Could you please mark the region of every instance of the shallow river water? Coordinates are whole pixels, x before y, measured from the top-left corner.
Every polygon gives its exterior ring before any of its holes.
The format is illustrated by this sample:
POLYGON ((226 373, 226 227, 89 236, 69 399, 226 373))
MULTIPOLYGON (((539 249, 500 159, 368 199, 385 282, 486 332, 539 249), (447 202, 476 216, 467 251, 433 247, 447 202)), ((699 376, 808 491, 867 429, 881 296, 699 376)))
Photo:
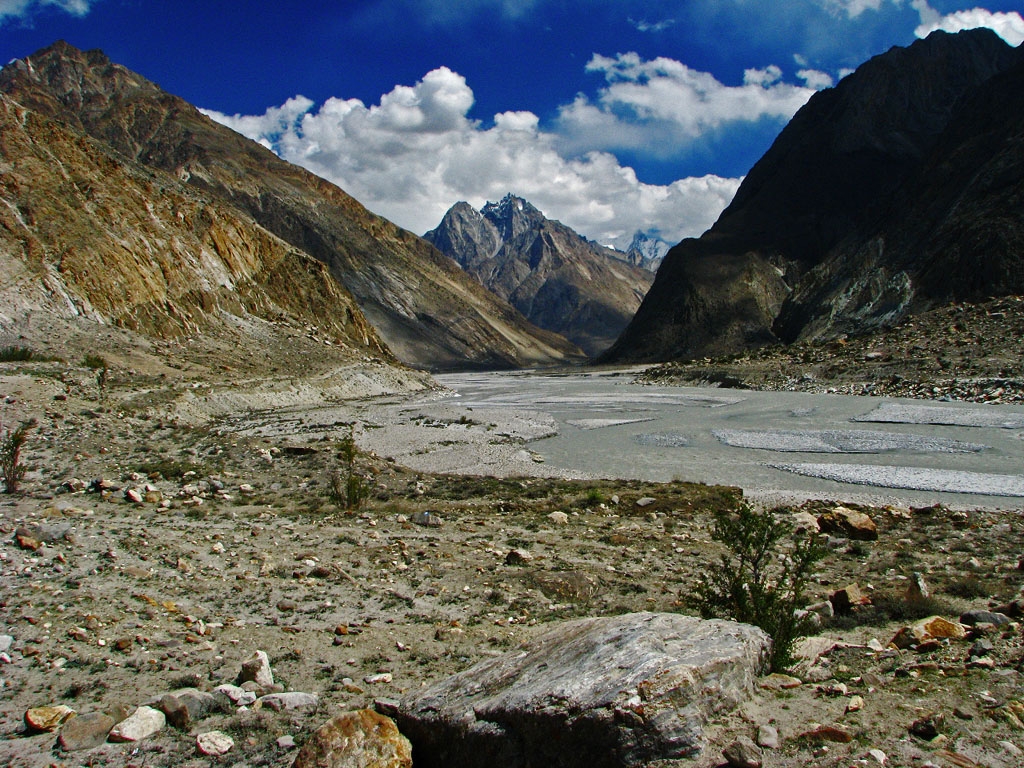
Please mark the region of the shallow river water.
POLYGON ((823 497, 877 503, 931 504, 939 501, 956 506, 1024 507, 1024 411, 1022 407, 779 392, 647 386, 636 385, 629 374, 579 373, 560 375, 520 372, 441 375, 437 379, 458 394, 446 402, 466 411, 528 411, 554 418, 559 434, 528 444, 546 465, 608 478, 634 478, 662 481, 677 479, 738 486, 763 497, 823 497))

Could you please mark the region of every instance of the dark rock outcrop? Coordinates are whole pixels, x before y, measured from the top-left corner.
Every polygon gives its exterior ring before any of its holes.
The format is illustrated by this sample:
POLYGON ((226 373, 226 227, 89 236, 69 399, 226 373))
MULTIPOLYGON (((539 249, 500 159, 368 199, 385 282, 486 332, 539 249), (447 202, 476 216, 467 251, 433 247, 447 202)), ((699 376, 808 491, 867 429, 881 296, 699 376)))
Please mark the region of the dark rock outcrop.
POLYGON ((858 332, 893 323, 910 312, 956 298, 979 298, 1023 291, 1020 200, 1024 186, 1019 139, 1022 118, 1019 71, 1024 55, 985 29, 951 34, 941 32, 871 59, 834 87, 812 97, 748 174, 729 207, 702 238, 685 240, 670 251, 636 317, 604 359, 611 361, 651 361, 721 355, 779 340, 787 341, 858 332))
POLYGON ((625 254, 589 241, 562 223, 548 219, 529 202, 509 194, 500 203, 489 203, 479 212, 463 201, 449 209, 439 226, 424 236, 440 250, 455 259, 464 269, 501 298, 507 300, 536 325, 564 336, 593 356, 608 348, 632 317, 653 279, 652 273, 630 262, 625 254))
POLYGON ((676 614, 641 613, 561 622, 523 646, 424 689, 409 694, 394 706, 381 705, 412 743, 414 764, 423 768, 457 765, 467 768, 522 768, 534 766, 605 768, 646 765, 652 761, 698 755, 703 746, 702 725, 713 714, 732 707, 750 695, 767 658, 770 639, 757 627, 720 620, 707 621, 676 614))
MULTIPOLYGON (((28 110, 100 143, 111 162, 126 160, 162 175, 155 185, 163 184, 164 173, 222 207, 230 207, 300 253, 324 263, 332 276, 349 290, 376 331, 398 359, 414 366, 436 368, 507 367, 555 363, 578 358, 580 353, 562 338, 529 325, 512 307, 491 295, 424 240, 373 214, 336 186, 284 161, 265 148, 204 116, 193 106, 112 61, 99 51, 83 52, 61 41, 50 47, 0 68, 0 92, 28 110)), ((287 276, 281 290, 289 290, 287 276)))

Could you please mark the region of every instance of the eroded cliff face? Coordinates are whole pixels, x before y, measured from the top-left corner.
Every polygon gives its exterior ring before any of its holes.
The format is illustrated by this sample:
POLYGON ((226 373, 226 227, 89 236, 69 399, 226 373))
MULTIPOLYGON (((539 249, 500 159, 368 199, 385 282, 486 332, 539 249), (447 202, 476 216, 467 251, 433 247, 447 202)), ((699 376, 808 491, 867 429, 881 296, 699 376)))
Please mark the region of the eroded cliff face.
POLYGON ((628 262, 626 255, 593 243, 559 222, 550 220, 527 201, 509 194, 499 203, 488 204, 479 212, 466 203, 457 203, 447 213, 439 226, 424 237, 458 262, 483 285, 513 305, 534 324, 564 336, 594 357, 608 348, 630 321, 653 280, 653 273, 628 262))
POLYGON ((1018 237, 1004 235, 1020 228, 1020 164, 1012 147, 1020 128, 1019 96, 988 97, 987 118, 970 102, 996 86, 1024 57, 987 29, 951 34, 939 32, 906 48, 895 48, 865 63, 835 87, 816 94, 797 114, 747 176, 729 207, 703 237, 684 241, 670 251, 636 317, 605 358, 610 361, 655 361, 726 354, 767 343, 857 333, 887 325, 922 307, 964 296, 964 285, 973 284, 971 299, 1024 291, 1018 237), (993 183, 978 183, 974 171, 989 175, 993 183))
POLYGON ((0 69, 0 90, 27 108, 92 137, 122 157, 157 172, 170 174, 186 187, 252 221, 293 248, 325 264, 331 275, 349 290, 384 342, 405 363, 428 368, 505 367, 551 364, 580 358, 580 351, 560 336, 535 328, 506 303, 495 298, 424 240, 373 214, 336 186, 284 161, 265 148, 204 117, 196 108, 110 60, 100 51, 82 52, 62 42, 0 69))
POLYGON ((130 162, 95 141, 0 94, 0 262, 3 266, 0 288, 0 314, 12 325, 25 312, 42 310, 64 318, 81 317, 167 339, 223 329, 228 317, 254 317, 265 321, 318 326, 331 341, 357 355, 391 356, 348 292, 332 278, 324 266, 230 208, 180 183, 177 179, 130 162))

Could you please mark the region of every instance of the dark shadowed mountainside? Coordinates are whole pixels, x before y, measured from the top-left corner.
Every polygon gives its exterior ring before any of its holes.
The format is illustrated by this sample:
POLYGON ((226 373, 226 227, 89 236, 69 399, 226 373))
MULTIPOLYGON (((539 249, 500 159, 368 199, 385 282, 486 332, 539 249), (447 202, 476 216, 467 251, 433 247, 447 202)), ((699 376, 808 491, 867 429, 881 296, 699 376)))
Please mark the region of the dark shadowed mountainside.
POLYGON ((604 359, 615 362, 684 359, 725 354, 774 342, 858 333, 892 324, 908 314, 944 302, 1024 292, 1021 243, 1024 172, 1020 143, 1022 121, 1020 69, 1024 56, 989 30, 977 29, 953 35, 938 31, 906 48, 895 48, 867 62, 833 88, 812 96, 746 177, 731 204, 702 238, 685 240, 670 251, 636 317, 604 359))

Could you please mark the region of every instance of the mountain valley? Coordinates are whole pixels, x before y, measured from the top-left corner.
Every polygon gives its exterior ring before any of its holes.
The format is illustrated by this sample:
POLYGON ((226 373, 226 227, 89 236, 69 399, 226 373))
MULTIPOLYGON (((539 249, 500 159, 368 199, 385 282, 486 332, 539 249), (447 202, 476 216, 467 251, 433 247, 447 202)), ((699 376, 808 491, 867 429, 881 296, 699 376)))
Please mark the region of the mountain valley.
POLYGON ((892 766, 1014 768, 1024 759, 1024 526, 1016 494, 865 487, 822 475, 822 484, 740 488, 695 478, 700 461, 736 456, 767 473, 783 446, 735 445, 708 427, 740 425, 745 389, 796 390, 850 403, 911 408, 924 401, 988 418, 1000 439, 950 437, 933 421, 829 429, 884 443, 869 450, 807 445, 816 407, 777 406, 759 414, 799 459, 886 471, 898 459, 912 469, 1006 466, 1024 439, 1024 124, 1024 55, 984 30, 932 37, 877 57, 807 103, 754 168, 712 229, 669 250, 639 233, 627 254, 595 244, 513 194, 480 209, 458 202, 423 239, 372 213, 344 191, 219 124, 103 54, 60 43, 0 68, 0 627, 0 763, 14 767, 180 768, 456 764, 421 734, 393 732, 412 758, 359 762, 345 750, 378 748, 387 719, 457 674, 535 654, 540 663, 512 691, 545 681, 544 633, 561 629, 580 642, 579 622, 704 614, 696 595, 737 549, 720 527, 752 510, 787 533, 765 562, 790 567, 809 541, 822 549, 795 603, 775 613, 801 622, 794 665, 775 675, 756 657, 735 702, 722 691, 734 664, 701 647, 712 681, 651 665, 652 653, 604 670, 612 704, 561 717, 585 681, 557 678, 535 708, 557 720, 538 729, 547 758, 524 757, 530 705, 495 716, 471 689, 457 703, 457 728, 493 739, 468 746, 491 766, 580 765, 580 756, 551 747, 581 728, 603 765, 663 768, 892 766), (658 760, 632 759, 656 740, 656 696, 666 691, 696 749, 672 743, 658 760), (353 713, 376 724, 309 758, 326 725, 353 713), (614 470, 597 477, 555 454, 551 443, 568 435, 572 455, 605 451, 614 470), (659 411, 688 410, 690 431, 647 428, 659 411), (140 711, 161 725, 142 737, 121 738, 140 711), (654 450, 670 469, 658 483, 640 467, 654 450), (695 688, 720 698, 704 710, 688 701, 695 688), (484 382, 478 399, 449 372, 484 382), (717 444, 707 460, 696 436, 717 444), (598 396, 574 395, 598 381, 598 396))

